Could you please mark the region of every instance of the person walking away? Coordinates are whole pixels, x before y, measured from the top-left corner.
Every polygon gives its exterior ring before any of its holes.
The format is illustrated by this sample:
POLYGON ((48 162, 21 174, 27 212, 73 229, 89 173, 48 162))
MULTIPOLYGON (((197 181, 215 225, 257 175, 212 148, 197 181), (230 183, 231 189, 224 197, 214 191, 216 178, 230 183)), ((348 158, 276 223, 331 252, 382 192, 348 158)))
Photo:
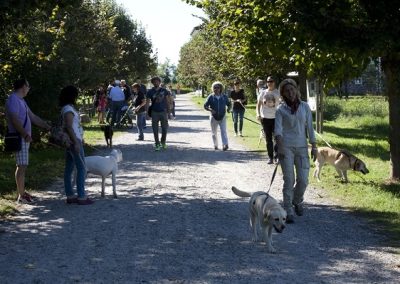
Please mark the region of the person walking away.
MULTIPOLYGON (((167 148, 166 142, 168 126, 168 118, 170 115, 171 97, 169 92, 165 88, 160 87, 161 81, 160 77, 156 76, 151 79, 153 86, 147 93, 146 98, 146 114, 148 111, 149 105, 151 101, 152 114, 151 114, 153 134, 154 134, 155 146, 155 150, 159 151, 167 148), (161 125, 162 132, 161 139, 161 144, 159 137, 159 122, 161 125)), ((146 117, 149 119, 151 117, 146 117)))
POLYGON ((144 123, 146 119, 146 112, 145 110, 146 100, 145 96, 140 89, 140 84, 136 83, 132 85, 133 95, 135 97, 134 104, 135 108, 134 111, 136 114, 136 121, 138 133, 137 141, 143 141, 144 139, 144 133, 143 131, 144 127, 144 123))
POLYGON ((204 104, 204 109, 210 112, 210 122, 212 134, 212 138, 215 150, 218 150, 218 142, 217 137, 218 125, 220 129, 222 143, 222 147, 223 151, 228 150, 228 138, 226 128, 226 112, 230 112, 231 104, 229 98, 224 94, 222 94, 223 86, 221 82, 216 81, 212 85, 212 92, 207 98, 204 104))
POLYGON ((29 164, 29 152, 30 144, 32 141, 32 123, 47 130, 50 130, 51 126, 46 122, 32 112, 26 103, 24 98, 28 95, 30 88, 29 82, 24 78, 15 81, 13 85, 14 90, 9 96, 5 104, 5 108, 8 130, 13 133, 18 132, 21 137, 21 150, 15 153, 16 161, 15 181, 18 193, 17 202, 19 203, 30 204, 34 201, 34 197, 25 191, 25 179, 27 167, 29 164))
POLYGON ((107 105, 107 100, 106 93, 103 87, 99 87, 99 88, 96 93, 97 99, 97 104, 96 108, 98 115, 98 123, 100 124, 104 124, 105 122, 105 113, 107 105))
POLYGON ((312 147, 311 154, 311 158, 315 160, 317 153, 316 141, 312 123, 312 114, 308 104, 300 100, 300 94, 296 82, 292 79, 284 79, 279 86, 279 91, 283 101, 279 106, 276 112, 275 125, 275 133, 278 149, 278 157, 280 162, 284 180, 283 189, 283 206, 287 213, 287 223, 294 223, 293 206, 295 214, 302 217, 304 209, 303 207, 304 193, 308 184, 308 180, 310 165, 308 154, 307 136, 312 147))
POLYGON ((116 79, 115 83, 115 87, 114 85, 110 90, 110 94, 109 95, 111 102, 112 117, 111 122, 111 126, 114 126, 115 123, 117 123, 117 127, 119 127, 119 123, 121 118, 121 109, 125 104, 125 95, 123 91, 120 86, 120 81, 116 79))
POLYGON ((279 91, 275 87, 275 81, 273 77, 269 76, 267 79, 268 88, 261 91, 261 94, 259 95, 256 107, 256 111, 257 119, 261 122, 266 141, 266 145, 268 156, 268 164, 273 164, 276 153, 274 155, 274 143, 273 139, 275 120, 275 116, 276 110, 280 102, 280 98, 279 91))
POLYGON ((233 117, 235 136, 237 136, 238 134, 238 129, 239 131, 239 135, 241 137, 243 136, 242 132, 243 128, 243 121, 245 110, 245 105, 247 104, 247 100, 244 91, 240 86, 240 82, 241 81, 237 80, 234 83, 234 90, 230 92, 230 97, 233 103, 232 111, 233 117), (238 122, 239 124, 239 129, 238 128, 238 122))
POLYGON ((78 112, 76 109, 76 101, 78 97, 78 91, 76 87, 72 86, 67 86, 61 90, 59 97, 59 105, 62 109, 61 110, 62 124, 72 142, 71 146, 66 150, 65 157, 66 157, 64 173, 64 186, 66 197, 66 203, 69 204, 77 203, 79 205, 89 205, 95 202, 86 196, 85 187, 86 170, 83 143, 83 129, 80 122, 80 117, 78 112), (72 176, 74 172, 74 168, 76 168, 76 179, 77 197, 73 191, 72 176))
POLYGON ((175 119, 176 118, 175 113, 175 106, 176 94, 174 90, 172 89, 172 85, 169 85, 168 87, 168 91, 169 91, 171 95, 171 99, 172 103, 171 108, 172 119, 175 119))
MULTIPOLYGON (((147 92, 147 88, 146 87, 142 82, 141 78, 139 77, 136 78, 136 83, 140 85, 140 90, 146 97, 147 92)), ((144 118, 144 127, 142 128, 146 129, 146 115, 144 118)))

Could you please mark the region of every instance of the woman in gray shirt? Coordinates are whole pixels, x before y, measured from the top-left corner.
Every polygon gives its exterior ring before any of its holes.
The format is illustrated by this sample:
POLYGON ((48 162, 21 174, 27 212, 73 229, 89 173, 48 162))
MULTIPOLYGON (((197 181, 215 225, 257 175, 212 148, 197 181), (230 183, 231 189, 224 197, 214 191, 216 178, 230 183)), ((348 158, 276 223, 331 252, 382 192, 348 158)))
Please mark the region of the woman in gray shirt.
POLYGON ((308 154, 307 136, 312 147, 311 156, 314 161, 317 153, 315 136, 312 124, 312 116, 311 111, 307 103, 300 100, 300 94, 296 82, 292 79, 286 79, 281 82, 279 89, 283 103, 278 108, 276 112, 275 123, 275 135, 278 147, 278 155, 282 170, 284 183, 283 188, 283 206, 287 213, 287 223, 294 223, 293 205, 296 215, 303 216, 303 199, 304 193, 308 184, 308 179, 310 164, 308 154), (295 178, 294 168, 297 172, 295 178))

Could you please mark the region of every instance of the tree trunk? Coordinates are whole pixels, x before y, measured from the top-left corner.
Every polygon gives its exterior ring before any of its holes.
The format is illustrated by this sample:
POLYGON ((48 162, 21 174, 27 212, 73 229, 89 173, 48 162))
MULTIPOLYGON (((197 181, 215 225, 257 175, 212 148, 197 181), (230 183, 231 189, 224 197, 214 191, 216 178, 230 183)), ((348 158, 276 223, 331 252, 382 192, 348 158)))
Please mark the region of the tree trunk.
POLYGON ((390 178, 393 180, 400 180, 400 105, 399 101, 400 97, 400 54, 391 54, 382 58, 382 66, 385 74, 386 80, 386 91, 388 96, 389 106, 389 137, 390 153, 391 169, 390 178))
POLYGON ((307 73, 304 68, 301 68, 298 72, 299 88, 301 96, 301 100, 306 101, 307 101, 307 87, 306 85, 307 73))

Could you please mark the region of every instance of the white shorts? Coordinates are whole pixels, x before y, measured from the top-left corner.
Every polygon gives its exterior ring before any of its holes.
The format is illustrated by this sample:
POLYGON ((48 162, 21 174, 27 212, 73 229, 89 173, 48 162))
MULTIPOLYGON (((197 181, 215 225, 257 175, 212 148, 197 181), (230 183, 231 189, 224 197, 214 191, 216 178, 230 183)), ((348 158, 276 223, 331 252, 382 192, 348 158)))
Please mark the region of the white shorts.
POLYGON ((16 165, 19 166, 27 166, 29 163, 29 151, 30 143, 25 141, 26 140, 22 139, 21 144, 21 150, 17 152, 16 153, 16 165))

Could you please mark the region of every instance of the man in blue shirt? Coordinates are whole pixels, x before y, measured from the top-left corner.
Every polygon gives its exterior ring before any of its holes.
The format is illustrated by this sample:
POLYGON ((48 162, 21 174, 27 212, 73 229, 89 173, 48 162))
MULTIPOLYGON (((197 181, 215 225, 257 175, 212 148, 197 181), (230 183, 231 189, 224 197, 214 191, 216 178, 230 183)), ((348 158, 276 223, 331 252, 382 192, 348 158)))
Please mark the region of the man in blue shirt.
POLYGON ((146 97, 146 105, 147 117, 149 120, 149 105, 151 101, 151 112, 152 126, 155 142, 155 150, 159 151, 162 149, 166 149, 166 139, 168 127, 168 119, 170 115, 172 102, 170 93, 165 89, 160 86, 161 82, 161 78, 157 76, 152 78, 151 81, 154 87, 148 90, 146 97), (158 131, 159 129, 159 121, 161 124, 162 133, 161 138, 161 143, 160 143, 158 131))

